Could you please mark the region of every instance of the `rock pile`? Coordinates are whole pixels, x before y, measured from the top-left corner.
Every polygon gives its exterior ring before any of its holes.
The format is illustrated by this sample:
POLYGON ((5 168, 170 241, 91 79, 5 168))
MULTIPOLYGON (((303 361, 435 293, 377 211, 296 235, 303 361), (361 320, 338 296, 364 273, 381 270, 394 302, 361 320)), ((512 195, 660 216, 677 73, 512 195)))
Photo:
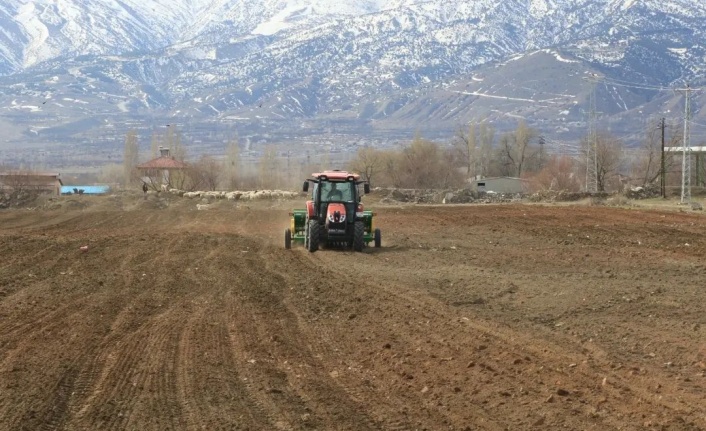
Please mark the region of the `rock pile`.
POLYGON ((649 185, 630 187, 625 193, 626 197, 630 199, 642 199, 655 198, 660 197, 661 191, 659 185, 653 184, 647 184, 649 185))

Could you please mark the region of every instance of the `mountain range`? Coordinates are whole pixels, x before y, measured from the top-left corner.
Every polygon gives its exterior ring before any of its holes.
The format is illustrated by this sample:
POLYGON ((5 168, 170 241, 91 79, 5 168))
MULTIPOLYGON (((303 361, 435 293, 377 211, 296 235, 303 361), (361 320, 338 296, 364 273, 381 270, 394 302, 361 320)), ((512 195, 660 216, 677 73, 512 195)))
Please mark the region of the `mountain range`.
MULTIPOLYGON (((227 140, 238 139, 244 151, 256 154, 267 144, 279 144, 289 152, 321 151, 305 145, 325 143, 330 151, 350 151, 361 145, 394 145, 419 133, 430 138, 447 139, 471 120, 491 121, 498 131, 510 130, 523 118, 551 143, 571 145, 585 135, 592 112, 599 126, 636 143, 659 116, 675 124, 683 123, 685 86, 706 86, 706 3, 687 0, 370 0, 347 2, 316 0, 5 0, 0 8, 0 156, 30 158, 37 148, 57 155, 87 154, 84 164, 119 158, 126 131, 136 129, 144 149, 153 131, 176 125, 196 152, 218 152, 227 140), (589 102, 595 93, 595 107, 589 102)), ((692 140, 706 139, 706 113, 698 108, 706 96, 695 90, 692 99, 692 140)))

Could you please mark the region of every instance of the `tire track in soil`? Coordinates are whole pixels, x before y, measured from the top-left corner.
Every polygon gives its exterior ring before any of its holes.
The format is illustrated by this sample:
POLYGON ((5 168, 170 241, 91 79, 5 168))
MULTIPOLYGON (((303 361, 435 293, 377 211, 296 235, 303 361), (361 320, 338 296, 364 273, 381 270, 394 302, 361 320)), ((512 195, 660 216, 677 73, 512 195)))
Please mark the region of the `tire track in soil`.
MULTIPOLYGON (((531 353, 535 363, 549 364, 548 368, 566 368, 567 363, 576 362, 576 357, 584 357, 590 364, 588 370, 575 370, 573 376, 567 372, 558 372, 551 378, 566 382, 576 379, 580 382, 591 382, 587 387, 597 387, 596 390, 591 390, 588 398, 592 399, 594 406, 606 402, 606 398, 620 400, 616 404, 633 405, 628 398, 639 399, 639 403, 647 403, 662 411, 663 417, 669 417, 675 413, 686 414, 691 409, 678 406, 661 399, 656 400, 644 384, 632 382, 616 371, 609 371, 612 367, 609 361, 598 361, 583 354, 584 347, 574 344, 574 340, 563 339, 567 344, 558 344, 559 339, 552 341, 512 329, 506 325, 480 320, 473 320, 473 329, 487 337, 492 337, 496 340, 494 344, 506 344, 513 351, 531 353), (605 375, 610 383, 608 387, 601 387, 600 382, 605 375), (526 340, 518 344, 517 340, 526 340)), ((394 279, 384 280, 382 276, 376 286, 397 297, 400 304, 426 290, 423 286, 409 288, 408 284, 395 283, 394 279)), ((440 317, 452 311, 446 310, 443 304, 434 306, 437 301, 429 298, 419 306, 429 310, 435 310, 440 317)), ((621 416, 605 418, 605 423, 620 427, 621 416)), ((367 267, 356 265, 360 260, 354 260, 353 268, 361 271, 359 277, 363 278, 367 267)), ((697 408, 700 397, 692 397, 691 408, 697 408)), ((621 414, 630 415, 631 407, 624 408, 621 414)), ((508 380, 506 384, 512 384, 514 380, 508 380)), ((487 349, 487 353, 497 354, 487 349)), ((579 388, 584 383, 578 383, 579 388)), ((521 384, 520 380, 514 383, 521 384)), ((585 392, 582 397, 586 397, 585 392)))
MULTIPOLYGON (((373 411, 368 413, 379 420, 379 429, 435 429, 440 426, 449 427, 449 420, 440 410, 438 404, 417 399, 418 390, 411 389, 402 382, 397 390, 384 386, 396 381, 404 381, 411 375, 404 372, 375 369, 368 373, 359 370, 359 378, 346 377, 345 371, 335 381, 355 399, 365 400, 366 406, 373 411), (379 395, 372 387, 362 384, 376 374, 381 377, 379 395)), ((346 260, 346 267, 360 255, 345 251, 334 250, 321 253, 333 255, 326 257, 297 252, 290 258, 307 271, 293 271, 288 267, 280 267, 277 271, 290 277, 295 273, 300 279, 291 279, 291 283, 311 287, 324 280, 334 280, 316 290, 307 290, 309 297, 317 296, 319 300, 332 300, 340 304, 356 303, 356 298, 366 297, 375 298, 370 302, 387 311, 389 305, 394 304, 393 308, 404 308, 402 304, 412 302, 421 310, 428 304, 412 300, 407 296, 400 294, 380 296, 380 285, 361 281, 367 278, 364 272, 357 274, 348 274, 344 271, 331 271, 330 267, 337 268, 336 261, 346 260)), ((353 361, 347 358, 355 357, 358 352, 349 350, 356 340, 347 332, 355 332, 355 323, 342 328, 340 322, 348 319, 336 317, 332 320, 323 316, 312 320, 324 322, 311 324, 315 329, 315 339, 321 339, 318 345, 327 347, 318 349, 320 356, 335 356, 334 360, 329 361, 345 368, 352 368, 353 361)), ((396 332, 390 330, 397 324, 386 315, 390 322, 388 335, 380 337, 379 345, 374 347, 384 350, 384 340, 394 339, 396 345, 411 346, 424 334, 396 332)), ((503 430, 503 426, 494 424, 489 414, 468 404, 464 417, 473 417, 477 421, 485 422, 485 430, 503 430)), ((365 369, 361 364, 381 359, 374 350, 369 356, 358 360, 358 368, 365 369)), ((473 421, 461 420, 463 428, 473 421)), ((362 316, 355 316, 355 322, 366 319, 362 316)), ((397 353, 391 353, 389 357, 396 357, 397 353)), ((272 258, 271 262, 282 262, 272 258)))
MULTIPOLYGON (((134 288, 131 284, 142 279, 133 274, 141 274, 143 268, 156 268, 168 273, 171 265, 169 258, 174 247, 179 248, 182 240, 172 238, 158 253, 156 245, 149 259, 143 259, 148 253, 128 253, 118 265, 121 269, 125 290, 123 295, 114 301, 120 310, 112 321, 109 333, 102 344, 99 357, 95 358, 82 382, 81 392, 87 394, 73 406, 76 420, 72 425, 79 429, 84 429, 84 422, 94 429, 123 429, 132 423, 149 424, 156 429, 178 429, 183 425, 181 408, 176 396, 177 390, 176 372, 180 338, 178 330, 183 321, 180 311, 184 308, 184 298, 166 299, 153 290, 134 288), (155 306, 155 301, 164 302, 155 306), (82 389, 90 386, 90 390, 82 389)), ((160 273, 151 276, 161 279, 160 273)))
MULTIPOLYGON (((232 224, 236 215, 176 213, 169 228, 161 221, 167 212, 131 212, 124 218, 103 223, 89 233, 128 253, 121 262, 118 252, 102 255, 104 263, 122 262, 115 281, 122 292, 84 290, 82 286, 50 299, 61 306, 49 312, 20 303, 18 299, 41 292, 54 266, 11 296, 0 297, 0 315, 4 308, 33 334, 27 339, 8 322, 0 321, 0 354, 6 359, 0 366, 0 424, 28 424, 36 429, 113 429, 190 429, 228 424, 237 429, 416 429, 463 428, 471 423, 471 429, 643 429, 643 421, 632 409, 670 430, 701 429, 703 406, 698 379, 681 384, 682 370, 660 371, 657 364, 632 377, 629 361, 621 368, 610 362, 624 348, 620 342, 597 345, 595 354, 576 339, 532 322, 526 329, 512 319, 514 311, 503 309, 480 315, 471 307, 454 307, 438 299, 439 288, 424 283, 443 282, 447 276, 436 271, 423 283, 403 275, 411 268, 432 268, 440 257, 405 249, 392 275, 390 266, 379 261, 385 254, 326 251, 312 254, 270 246, 270 232, 258 231, 258 212, 249 213, 249 223, 232 224), (88 322, 73 330, 85 344, 67 343, 68 356, 59 358, 62 337, 47 343, 40 328, 54 332, 82 317, 88 322), (36 350, 38 359, 19 371, 28 388, 3 388, 14 376, 6 369, 36 350), (175 241, 168 232, 180 226, 193 230, 175 241), (49 373, 30 372, 42 359, 47 363, 49 373), (424 395, 418 387, 428 381, 439 382, 424 395), (108 331, 87 329, 93 322, 108 325, 108 331), (568 397, 555 394, 559 384, 572 392, 568 397), (647 391, 655 382, 662 383, 662 394, 647 391), (201 272, 183 274, 186 265, 201 267, 201 272), (35 330, 28 324, 34 319, 44 322, 35 330), (227 236, 234 231, 244 232, 248 238, 227 236), (3 352, 19 347, 9 361, 3 352), (52 389, 38 397, 39 384, 52 389), (462 389, 457 395, 447 393, 456 384, 462 389), (115 243, 114 235, 130 236, 115 243), (403 380, 414 369, 414 380, 403 380), (515 393, 521 385, 527 394, 515 393), (605 375, 609 384, 599 384, 605 375)), ((466 215, 441 209, 411 209, 395 219, 402 231, 410 220, 419 225, 419 241, 443 244, 446 240, 423 228, 464 224, 466 215)), ((36 218, 58 242, 71 243, 80 234, 80 217, 60 216, 63 224, 36 218)), ((516 209, 508 208, 474 219, 473 233, 483 238, 483 226, 518 225, 516 209)), ((599 314, 608 319, 615 337, 634 332, 641 341, 651 334, 621 317, 599 314)), ((568 215, 542 208, 538 214, 557 215, 532 231, 532 236, 544 235, 568 215)), ((674 315, 653 335, 661 340, 675 340, 669 329, 681 329, 674 315)), ((588 225, 613 213, 586 209, 576 216, 588 225)), ((586 315, 573 323, 589 330, 596 327, 586 315)), ((611 227, 610 235, 630 237, 634 231, 611 227)), ((682 351, 692 346, 686 336, 676 338, 682 351)), ((533 238, 517 236, 511 244, 519 246, 533 238)), ((613 219, 621 223, 635 216, 626 212, 613 219)), ((88 216, 97 222, 113 213, 88 216)), ((525 260, 515 273, 531 268, 525 260)), ((551 273, 550 263, 541 261, 542 269, 551 273)), ((41 232, 27 223, 26 232, 41 232)), ((665 308, 657 303, 650 314, 665 308)), ((540 279, 524 279, 528 283, 542 283, 540 279)), ((32 262, 24 259, 21 271, 32 262)), ((41 260, 53 250, 40 253, 41 260)))
POLYGON ((230 346, 227 324, 221 299, 213 294, 192 300, 194 305, 189 311, 190 316, 181 334, 177 368, 177 386, 179 390, 179 401, 184 409, 186 429, 268 429, 267 424, 255 414, 256 409, 244 384, 230 346))
POLYGON ((133 333, 125 336, 117 341, 112 352, 106 354, 106 360, 101 377, 92 388, 93 397, 81 409, 81 422, 86 422, 89 429, 120 430, 136 426, 145 429, 179 429, 181 425, 181 412, 176 398, 177 388, 174 380, 175 358, 178 352, 178 330, 184 325, 180 316, 172 316, 168 309, 163 314, 153 317, 133 333))
MULTIPOLYGON (((390 400, 372 400, 370 388, 361 387, 359 382, 352 382, 345 377, 345 373, 338 370, 346 364, 345 356, 335 346, 341 343, 340 336, 328 325, 311 324, 300 313, 297 317, 299 328, 310 328, 307 338, 315 341, 307 346, 315 358, 319 358, 324 366, 328 368, 328 374, 333 383, 339 387, 356 403, 372 405, 385 406, 389 414, 383 415, 374 411, 365 413, 369 418, 361 429, 381 429, 398 430, 411 429, 412 424, 402 419, 389 419, 391 409, 399 411, 400 405, 390 408, 390 400)), ((295 259, 295 263, 301 269, 297 270, 289 267, 285 270, 270 265, 272 273, 287 281, 282 284, 300 287, 332 278, 337 282, 342 281, 325 270, 317 271, 312 271, 311 260, 303 259, 295 259), (292 279, 292 274, 298 274, 297 279, 292 279)), ((291 310, 296 308, 292 302, 291 298, 287 298, 286 302, 291 310)), ((337 286, 324 285, 320 289, 335 289, 337 286)), ((347 286, 349 283, 344 282, 340 283, 347 286)))
MULTIPOLYGON (((464 326, 470 326, 475 333, 472 338, 483 337, 486 344, 496 345, 491 350, 484 346, 486 356, 495 356, 502 357, 502 352, 507 350, 516 352, 515 359, 522 361, 517 354, 522 354, 525 360, 530 359, 527 355, 532 355, 531 362, 545 364, 555 363, 549 367, 563 367, 576 360, 576 356, 581 356, 579 352, 569 350, 580 350, 580 348, 567 350, 563 347, 545 340, 534 339, 531 343, 519 342, 515 340, 528 340, 527 335, 519 333, 506 327, 492 323, 475 321, 464 326)), ((437 319, 446 320, 449 313, 442 304, 432 298, 412 299, 416 296, 420 296, 418 291, 411 290, 403 285, 381 283, 370 287, 386 293, 391 298, 390 303, 401 304, 411 301, 418 308, 435 315, 437 319)), ((625 379, 613 372, 609 377, 615 389, 605 388, 600 395, 589 396, 596 404, 600 404, 606 393, 619 398, 624 398, 626 392, 632 391, 626 385, 625 379)), ((504 383, 498 386, 512 387, 523 383, 515 377, 504 378, 504 383)), ((479 344, 462 340, 458 342, 461 350, 471 350, 479 344)), ((553 376, 547 379, 566 380, 571 380, 567 373, 557 372, 553 376)), ((491 362, 485 365, 494 370, 502 369, 504 364, 491 362)), ((596 382, 598 378, 590 372, 584 373, 583 378, 596 382)), ((601 369, 609 369, 609 363, 599 364, 601 369)), ((377 302, 386 302, 378 293, 377 302)), ((328 264, 312 262, 325 268, 328 264)), ((340 284, 351 285, 342 280, 340 284)), ((489 417, 490 412, 482 416, 489 417)), ((339 279, 344 277, 337 273, 339 279)))
POLYGON ((28 412, 19 422, 26 429, 36 429, 40 431, 51 431, 60 429, 67 417, 68 411, 68 404, 73 392, 74 383, 78 375, 78 370, 71 367, 64 372, 56 387, 52 388, 48 391, 48 396, 51 400, 51 407, 47 406, 44 412, 38 414, 33 411, 28 412))
MULTIPOLYGON (((48 386, 41 388, 31 388, 39 391, 33 402, 34 407, 21 419, 17 419, 23 413, 5 406, 0 406, 0 416, 4 417, 7 423, 36 424, 36 428, 41 426, 45 429, 56 429, 61 422, 67 417, 70 400, 75 394, 74 386, 80 375, 81 359, 71 358, 64 360, 59 366, 57 382, 47 382, 48 386)), ((23 333, 16 334, 19 341, 9 350, 3 352, 4 359, 0 365, 0 370, 12 370, 18 367, 26 372, 32 365, 25 365, 25 359, 34 357, 37 346, 45 344, 47 352, 56 350, 62 346, 56 346, 57 342, 52 340, 48 342, 44 334, 58 334, 74 321, 81 319, 84 315, 81 304, 73 303, 65 307, 65 313, 53 314, 48 318, 42 318, 43 325, 23 333)), ((26 327, 33 328, 30 322, 26 327)), ((53 368, 46 371, 53 372, 53 368)))
MULTIPOLYGON (((262 253, 270 250, 257 244, 257 251, 237 268, 239 289, 234 294, 231 313, 233 321, 232 342, 241 362, 247 364, 243 374, 248 380, 248 386, 255 396, 260 410, 264 412, 277 429, 312 427, 316 429, 379 429, 375 421, 368 416, 362 403, 350 397, 329 375, 322 356, 310 347, 322 341, 302 327, 296 313, 286 303, 287 283, 280 275, 267 269, 266 262, 272 257, 262 253)), ((296 272, 298 268, 289 268, 296 272)))

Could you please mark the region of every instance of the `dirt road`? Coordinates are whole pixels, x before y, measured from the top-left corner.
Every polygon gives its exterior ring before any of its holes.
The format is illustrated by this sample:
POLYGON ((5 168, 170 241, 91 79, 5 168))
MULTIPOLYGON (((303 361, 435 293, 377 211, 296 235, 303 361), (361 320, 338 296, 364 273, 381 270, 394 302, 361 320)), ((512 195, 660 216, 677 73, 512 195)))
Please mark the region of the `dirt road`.
POLYGON ((222 205, 209 211, 195 211, 195 204, 177 203, 159 210, 139 202, 130 208, 105 206, 47 211, 12 210, 0 213, 0 430, 310 430, 706 430, 706 217, 697 214, 591 207, 508 205, 376 207, 384 247, 363 252, 283 250, 282 241, 289 203, 270 208, 222 205))

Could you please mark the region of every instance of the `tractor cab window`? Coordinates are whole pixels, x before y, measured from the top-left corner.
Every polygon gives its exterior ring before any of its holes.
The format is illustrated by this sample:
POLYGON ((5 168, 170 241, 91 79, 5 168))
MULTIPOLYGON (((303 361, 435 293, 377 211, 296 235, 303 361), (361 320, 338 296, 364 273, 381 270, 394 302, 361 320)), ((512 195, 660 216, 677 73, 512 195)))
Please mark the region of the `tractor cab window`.
POLYGON ((351 182, 322 182, 321 185, 322 189, 321 198, 323 202, 332 202, 336 201, 349 202, 353 200, 354 193, 351 187, 355 187, 355 183, 351 182))

